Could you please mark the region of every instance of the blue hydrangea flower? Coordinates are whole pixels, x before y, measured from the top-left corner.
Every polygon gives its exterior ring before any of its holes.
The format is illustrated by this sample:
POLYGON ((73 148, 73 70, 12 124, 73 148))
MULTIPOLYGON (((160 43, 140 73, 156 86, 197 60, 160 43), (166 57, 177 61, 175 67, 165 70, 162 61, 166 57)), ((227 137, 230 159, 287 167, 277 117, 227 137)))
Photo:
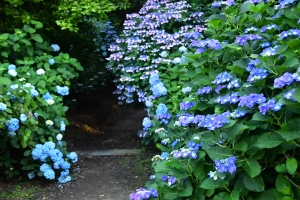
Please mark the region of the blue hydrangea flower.
POLYGON ((162 82, 158 82, 160 83, 155 84, 151 89, 153 93, 153 96, 158 97, 159 97, 163 96, 167 94, 167 90, 162 82))
POLYGON ((78 157, 76 153, 77 152, 71 152, 71 153, 67 155, 67 159, 68 158, 74 163, 78 161, 78 157))
POLYGON ((173 64, 180 64, 181 62, 181 58, 177 57, 175 59, 174 57, 173 64))
POLYGON ((21 122, 25 122, 27 120, 27 116, 25 114, 21 114, 20 116, 20 120, 21 122))
POLYGON ((61 121, 60 124, 60 130, 61 132, 65 131, 66 127, 66 125, 64 121, 61 121))
POLYGON ((43 99, 46 101, 49 100, 53 100, 53 98, 48 91, 47 93, 43 95, 43 99))
POLYGON ((176 183, 176 178, 174 176, 170 176, 168 179, 168 185, 170 186, 176 183))
POLYGON ((180 105, 180 110, 187 110, 195 106, 196 104, 196 102, 181 102, 180 105))
POLYGON ((51 59, 48 60, 49 64, 52 65, 55 63, 55 60, 51 58, 51 59))
POLYGON ((14 132, 18 130, 20 126, 19 125, 19 119, 15 118, 10 118, 12 119, 8 120, 5 124, 7 127, 9 131, 14 132))
POLYGON ((6 104, 5 104, 1 102, 0 103, 0 111, 5 111, 7 108, 6 104))
POLYGON ((294 101, 296 101, 293 97, 295 90, 296 89, 293 89, 289 91, 285 93, 284 92, 284 97, 287 99, 294 101))
POLYGON ((35 89, 31 89, 30 92, 32 97, 35 97, 39 95, 39 92, 35 89))
POLYGON ((146 100, 145 105, 149 108, 153 107, 153 103, 151 101, 147 101, 146 100))
POLYGON ((289 85, 293 82, 294 78, 292 74, 288 72, 287 72, 280 77, 275 79, 274 82, 274 88, 281 88, 287 85, 289 85))
POLYGON ((166 51, 162 51, 159 55, 164 58, 168 56, 170 54, 166 51))
POLYGON ((18 84, 14 84, 9 87, 13 90, 15 90, 20 86, 18 84))
POLYGON ((16 70, 16 66, 14 64, 10 64, 8 67, 8 70, 16 70))
POLYGON ((13 77, 17 76, 17 74, 16 70, 12 69, 9 69, 8 72, 9 75, 13 77))
POLYGON ((180 52, 185 53, 187 50, 187 48, 183 46, 182 45, 179 49, 180 52))
POLYGON ((151 119, 147 117, 146 116, 143 120, 142 124, 144 128, 144 130, 149 130, 152 125, 151 119))
POLYGON ((182 92, 185 94, 189 93, 190 91, 191 93, 192 88, 190 87, 184 87, 186 88, 182 88, 182 92))
POLYGON ((33 179, 35 176, 35 175, 34 171, 30 171, 32 172, 28 173, 28 177, 29 179, 33 179))
POLYGON ((66 86, 60 87, 62 86, 56 86, 56 92, 63 96, 70 94, 69 93, 69 88, 66 86))
POLYGON ((159 78, 159 74, 155 73, 153 73, 150 75, 149 82, 151 86, 153 86, 161 82, 159 78))
POLYGON ((60 47, 56 44, 52 44, 51 47, 52 47, 54 51, 59 51, 60 49, 60 47))

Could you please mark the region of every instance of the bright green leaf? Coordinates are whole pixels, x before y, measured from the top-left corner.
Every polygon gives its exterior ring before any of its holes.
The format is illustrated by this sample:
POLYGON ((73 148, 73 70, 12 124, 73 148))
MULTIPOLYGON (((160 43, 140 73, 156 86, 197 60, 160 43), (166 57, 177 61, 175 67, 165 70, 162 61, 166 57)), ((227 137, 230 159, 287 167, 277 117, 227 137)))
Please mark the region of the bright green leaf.
POLYGON ((252 158, 248 158, 250 159, 245 159, 242 163, 242 165, 243 169, 247 172, 249 176, 253 178, 254 177, 255 177, 261 173, 261 167, 258 161, 252 158))
POLYGON ((256 192, 260 192, 264 191, 265 186, 263 178, 261 176, 257 176, 253 178, 249 177, 251 176, 246 175, 243 180, 243 182, 245 186, 248 190, 256 192))
POLYGON ((279 174, 276 179, 275 185, 277 190, 281 193, 286 195, 290 195, 291 193, 291 185, 289 181, 288 181, 286 177, 285 177, 281 174, 279 174))
POLYGON ((295 173, 298 167, 298 164, 296 159, 294 158, 288 158, 286 162, 286 168, 288 173, 292 175, 295 173))

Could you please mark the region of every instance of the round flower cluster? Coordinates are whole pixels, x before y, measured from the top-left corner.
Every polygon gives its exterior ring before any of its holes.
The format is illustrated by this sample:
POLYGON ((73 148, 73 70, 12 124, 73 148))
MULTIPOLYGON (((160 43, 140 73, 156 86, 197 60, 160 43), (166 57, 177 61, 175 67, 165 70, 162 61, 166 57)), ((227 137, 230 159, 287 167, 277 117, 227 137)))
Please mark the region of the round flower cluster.
POLYGON ((247 44, 245 43, 249 40, 252 41, 257 40, 261 40, 262 38, 263 37, 257 34, 247 34, 243 36, 237 36, 235 42, 237 44, 242 45, 247 44))
POLYGON ((189 158, 187 157, 195 159, 197 158, 197 153, 196 153, 199 149, 201 146, 201 144, 198 144, 192 141, 190 141, 187 146, 189 147, 187 148, 182 148, 179 150, 175 150, 171 152, 171 156, 172 154, 174 158, 189 158))
POLYGON ((160 104, 157 106, 156 115, 155 114, 156 118, 160 121, 160 124, 165 123, 163 124, 168 124, 169 122, 169 120, 172 116, 168 113, 168 109, 165 104, 161 104, 163 103, 160 104))
POLYGON ((263 94, 257 94, 253 93, 249 95, 244 95, 239 98, 240 100, 240 101, 238 105, 242 107, 246 106, 247 107, 252 109, 255 104, 261 104, 265 102, 266 100, 266 99, 263 94))
POLYGON ((18 130, 20 126, 19 125, 19 119, 15 118, 12 118, 5 123, 5 124, 10 132, 14 132, 18 130))
POLYGON ((271 99, 266 103, 264 103, 259 106, 260 114, 261 112, 264 116, 266 113, 266 112, 270 110, 275 111, 279 111, 281 109, 282 105, 282 104, 277 102, 277 104, 275 100, 276 99, 271 99))
POLYGON ((0 103, 0 111, 5 111, 7 108, 6 104, 1 102, 0 103))
POLYGON ((216 100, 215 101, 216 103, 223 104, 228 104, 226 103, 234 104, 238 102, 239 100, 238 92, 232 92, 234 93, 229 94, 231 95, 227 94, 224 96, 218 96, 216 100))
POLYGON ((163 175, 161 178, 161 179, 163 182, 167 182, 168 186, 170 186, 176 183, 176 178, 173 176, 163 175))
POLYGON ((288 72, 287 72, 280 77, 279 78, 275 78, 274 83, 274 88, 281 88, 287 85, 290 85, 294 80, 294 78, 292 74, 288 72))
POLYGON ((136 193, 134 193, 130 194, 130 200, 138 200, 149 199, 151 197, 158 197, 158 191, 154 189, 150 188, 150 189, 141 188, 136 190, 136 193))
MULTIPOLYGON (((55 178, 55 174, 54 169, 59 170, 60 168, 61 172, 60 176, 57 180, 61 183, 65 183, 71 181, 71 178, 69 174, 70 164, 70 163, 63 158, 63 154, 60 150, 55 148, 55 143, 51 141, 47 142, 46 141, 43 145, 41 144, 37 144, 31 153, 32 157, 34 160, 38 160, 44 162, 40 167, 40 171, 44 173, 44 177, 47 179, 53 180, 55 178), (53 162, 53 168, 47 163, 51 161, 53 162)), ((74 163, 78 161, 78 158, 76 153, 75 152, 71 152, 71 153, 67 155, 67 157, 70 161, 74 163)), ((30 172, 31 174, 31 178, 32 176, 32 172, 30 172)))
POLYGON ((11 63, 8 67, 8 74, 13 77, 17 76, 16 66, 12 64, 11 63))
POLYGON ((54 49, 52 50, 55 51, 55 52, 60 50, 60 48, 57 44, 53 44, 50 46, 54 49))
POLYGON ((146 116, 143 120, 142 124, 144 128, 144 130, 149 130, 152 125, 151 119, 147 117, 146 116))
POLYGON ((49 104, 47 105, 51 105, 54 104, 54 99, 50 94, 48 91, 47 93, 43 95, 43 99, 49 104))
POLYGON ((162 82, 160 81, 159 76, 157 73, 152 73, 150 76, 149 82, 151 86, 151 91, 152 89, 153 94, 155 97, 159 97, 167 94, 167 90, 162 82))
POLYGON ((180 110, 188 110, 196 105, 196 102, 181 102, 180 105, 180 110))
POLYGON ((226 159, 216 160, 215 163, 216 170, 221 173, 230 172, 231 174, 236 171, 236 164, 235 166, 236 157, 232 156, 233 157, 230 157, 226 159))
POLYGON ((70 94, 69 93, 69 88, 66 86, 60 87, 62 86, 56 86, 56 92, 63 96, 70 94))
POLYGON ((199 90, 195 93, 199 95, 208 94, 211 92, 212 92, 212 87, 208 86, 205 87, 197 89, 199 90))
POLYGON ((232 75, 231 75, 227 72, 223 72, 219 74, 218 74, 214 81, 212 81, 212 84, 219 84, 228 82, 233 79, 232 75))

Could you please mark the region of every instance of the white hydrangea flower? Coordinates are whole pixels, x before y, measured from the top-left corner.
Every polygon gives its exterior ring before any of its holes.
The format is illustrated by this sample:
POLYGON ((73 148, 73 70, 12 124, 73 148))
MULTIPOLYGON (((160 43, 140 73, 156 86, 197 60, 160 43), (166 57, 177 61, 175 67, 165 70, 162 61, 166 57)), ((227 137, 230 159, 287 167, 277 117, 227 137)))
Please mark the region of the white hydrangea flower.
POLYGON ((47 105, 51 105, 54 104, 54 100, 53 99, 49 99, 45 101, 49 104, 47 105))
POLYGON ((53 121, 49 120, 46 120, 45 124, 46 122, 46 125, 52 126, 54 124, 53 121))
POLYGON ((44 69, 38 69, 36 72, 37 75, 41 75, 45 74, 45 73, 44 69))
POLYGON ((60 132, 58 135, 57 133, 56 139, 59 141, 61 141, 63 137, 63 136, 60 132))

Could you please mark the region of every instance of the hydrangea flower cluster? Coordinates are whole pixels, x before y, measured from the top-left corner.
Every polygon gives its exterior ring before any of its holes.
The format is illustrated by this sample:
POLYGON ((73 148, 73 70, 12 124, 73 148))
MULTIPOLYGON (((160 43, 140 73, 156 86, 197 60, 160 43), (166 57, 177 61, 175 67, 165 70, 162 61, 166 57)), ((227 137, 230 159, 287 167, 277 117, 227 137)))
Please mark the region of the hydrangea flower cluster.
POLYGON ((149 130, 151 128, 152 124, 151 119, 149 117, 145 117, 143 120, 142 124, 144 128, 144 130, 149 130))
POLYGON ((249 95, 244 95, 239 98, 240 100, 240 101, 238 105, 242 107, 246 106, 247 107, 252 109, 255 104, 261 104, 265 102, 266 100, 266 99, 263 94, 257 94, 253 93, 249 95))
POLYGON ((196 105, 196 102, 181 102, 180 105, 180 110, 188 110, 196 105))
POLYGON ((167 182, 168 186, 174 185, 176 182, 176 178, 173 176, 163 175, 161 178, 161 179, 163 182, 167 182))
POLYGON ((167 90, 162 82, 160 81, 159 76, 157 73, 152 73, 150 77, 149 82, 151 86, 151 91, 152 89, 153 94, 155 97, 159 97, 167 94, 167 90))
POLYGON ((14 132, 18 130, 20 126, 19 125, 19 119, 15 118, 12 118, 5 123, 5 124, 7 127, 9 131, 10 132, 14 132))
POLYGON ((231 174, 235 172, 236 170, 236 164, 235 166, 236 157, 234 156, 232 156, 226 159, 216 160, 215 163, 216 170, 221 173, 223 173, 230 172, 231 174))
POLYGON ((226 103, 234 104, 238 102, 239 100, 238 92, 234 92, 229 95, 230 94, 228 94, 224 96, 218 96, 216 100, 215 101, 216 103, 223 104, 228 104, 226 103))
POLYGON ((264 116, 266 113, 266 112, 270 110, 275 111, 279 111, 281 109, 282 105, 281 103, 276 102, 276 100, 274 99, 270 99, 269 101, 260 105, 259 106, 260 114, 261 112, 264 116))
POLYGON ((284 97, 287 99, 294 101, 296 101, 293 97, 295 90, 296 89, 293 89, 289 91, 285 93, 284 92, 284 97))
MULTIPOLYGON (((63 158, 63 154, 59 149, 55 148, 55 143, 51 141, 47 142, 46 141, 43 145, 41 144, 37 144, 31 153, 32 157, 34 160, 38 160, 42 162, 44 162, 40 167, 40 171, 44 173, 44 177, 51 180, 55 179, 55 171, 53 170, 61 170, 61 173, 58 179, 59 183, 65 183, 71 181, 71 178, 69 174, 69 170, 71 165, 63 158), (53 168, 47 163, 51 160, 53 163, 53 168)), ((76 153, 75 152, 71 152, 71 153, 67 155, 67 157, 70 161, 74 163, 78 161, 78 158, 76 153)), ((32 177, 32 174, 29 176, 32 177)))
POLYGON ((60 50, 60 49, 59 45, 55 44, 53 44, 50 46, 54 49, 52 50, 55 51, 55 52, 60 50))
POLYGON ((162 104, 162 103, 158 105, 156 111, 156 116, 155 114, 156 118, 160 121, 160 124, 168 124, 169 122, 169 118, 170 120, 172 116, 168 113, 168 109, 165 104, 162 104))
POLYGON ((61 95, 64 96, 69 94, 69 88, 66 86, 60 87, 62 86, 56 86, 56 92, 61 95))
POLYGON ((195 117, 192 115, 183 115, 178 118, 178 126, 185 126, 185 127, 196 123, 198 128, 203 127, 208 129, 209 130, 215 130, 216 128, 220 128, 222 127, 229 122, 228 116, 230 116, 230 114, 224 113, 225 114, 206 115, 207 116, 201 115, 196 115, 195 117))
POLYGON ((293 83, 294 79, 294 77, 291 73, 288 72, 284 73, 281 77, 277 78, 275 78, 274 83, 274 88, 281 88, 287 85, 291 85, 289 84, 293 83))
POLYGON ((16 70, 16 66, 12 64, 11 63, 8 67, 8 74, 13 77, 17 76, 17 74, 18 74, 16 70))
POLYGON ((268 75, 269 74, 267 70, 259 68, 252 68, 250 72, 250 74, 247 80, 247 82, 248 82, 252 83, 257 81, 260 80, 265 79, 268 75))
POLYGON ((5 111, 7 108, 6 104, 1 102, 0 103, 0 111, 5 111))
POLYGON ((189 141, 187 147, 189 148, 180 148, 179 150, 175 150, 171 152, 171 156, 172 154, 174 158, 189 158, 187 157, 194 159, 198 158, 197 157, 197 152, 201 147, 203 145, 199 144, 198 144, 192 141, 189 141))
POLYGON ((150 188, 151 189, 141 188, 136 190, 136 193, 134 193, 130 194, 130 200, 139 200, 148 199, 152 197, 158 197, 158 191, 154 189, 150 188))
POLYGON ((211 82, 214 84, 219 84, 228 82, 232 80, 233 79, 232 75, 231 75, 227 72, 223 72, 219 74, 218 74, 216 78, 214 78, 216 79, 211 82))
POLYGON ((273 56, 278 54, 276 51, 276 50, 278 46, 273 46, 275 47, 270 47, 266 48, 262 51, 260 55, 264 57, 268 57, 273 56))
POLYGON ((243 36, 237 36, 235 42, 237 44, 242 45, 247 44, 245 43, 249 40, 252 41, 257 40, 261 40, 262 38, 263 37, 257 34, 247 34, 243 36))
POLYGON ((206 87, 201 88, 200 87, 196 93, 197 94, 199 95, 208 94, 211 92, 212 92, 212 87, 208 86, 204 86, 206 87))
POLYGON ((49 104, 47 105, 52 105, 54 103, 54 99, 48 91, 47 93, 43 95, 43 99, 49 104))

